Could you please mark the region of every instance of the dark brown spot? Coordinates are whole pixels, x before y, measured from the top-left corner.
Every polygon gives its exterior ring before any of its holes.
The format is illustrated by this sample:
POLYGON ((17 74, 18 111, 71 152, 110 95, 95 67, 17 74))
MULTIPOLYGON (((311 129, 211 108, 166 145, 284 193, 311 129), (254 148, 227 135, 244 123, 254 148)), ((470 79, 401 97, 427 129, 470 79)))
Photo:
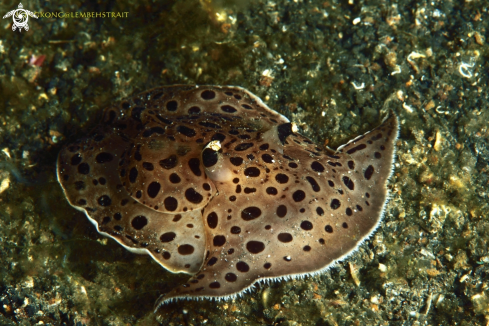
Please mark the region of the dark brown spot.
POLYGON ((298 166, 296 163, 292 162, 291 162, 287 165, 292 168, 297 168, 298 166))
POLYGON ((289 177, 287 175, 280 173, 276 175, 275 178, 278 183, 283 184, 287 183, 289 181, 289 177))
POLYGON ((185 126, 177 126, 176 131, 188 137, 194 137, 196 134, 195 130, 187 127, 185 126))
POLYGON ((170 196, 165 198, 164 203, 165 209, 168 211, 174 211, 177 209, 178 205, 178 201, 173 197, 170 196))
POLYGON ((204 183, 203 185, 203 189, 206 191, 210 191, 211 190, 211 186, 207 183, 204 183))
POLYGON ((207 264, 208 266, 212 266, 216 264, 215 263, 219 260, 215 257, 213 257, 210 259, 209 260, 207 264))
POLYGON ((273 195, 277 195, 278 192, 276 188, 274 187, 267 187, 266 192, 268 193, 266 194, 273 195))
POLYGON ((342 227, 346 229, 347 227, 348 229, 348 225, 345 221, 343 224, 342 222, 342 227))
POLYGON ((138 147, 134 154, 134 158, 138 161, 141 161, 142 159, 142 157, 139 151, 140 147, 139 145, 138 147))
POLYGON ((375 141, 381 139, 382 137, 382 133, 378 133, 378 134, 372 137, 371 140, 375 141))
POLYGON ((326 225, 325 227, 325 231, 328 233, 333 233, 333 229, 331 225, 326 225))
POLYGON ((172 112, 176 111, 178 107, 178 103, 176 101, 172 100, 172 101, 167 102, 166 106, 167 110, 172 112))
POLYGON ((232 195, 234 196, 230 196, 229 199, 231 202, 237 201, 236 200, 236 196, 232 195))
POLYGON ((233 249, 235 248, 231 248, 227 251, 228 255, 229 255, 233 254, 235 250, 233 249))
POLYGON ((360 150, 362 150, 366 148, 367 146, 365 144, 361 144, 357 146, 350 149, 345 153, 350 154, 352 154, 360 150))
POLYGON ((159 182, 154 181, 148 186, 147 190, 148 196, 151 198, 155 198, 158 194, 161 188, 161 186, 159 182))
POLYGON ((248 207, 242 210, 241 215, 242 219, 246 221, 249 221, 257 218, 261 215, 261 211, 258 207, 252 206, 250 207, 248 207))
POLYGON ((253 254, 257 254, 261 252, 265 249, 265 245, 263 242, 257 241, 252 241, 254 240, 247 242, 246 247, 249 252, 253 254))
POLYGON ((118 212, 114 214, 114 219, 117 219, 115 220, 120 221, 122 218, 122 216, 120 212, 118 212))
POLYGON ((304 191, 300 190, 298 190, 294 192, 292 196, 295 202, 300 202, 305 199, 306 196, 304 191))
POLYGON ((111 162, 113 159, 113 155, 109 153, 105 152, 104 152, 97 154, 96 159, 95 157, 97 163, 104 163, 111 162))
POLYGON ((171 258, 171 254, 170 253, 165 251, 162 255, 165 260, 167 260, 171 258))
POLYGON ((339 208, 341 205, 340 201, 337 199, 332 199, 330 206, 331 208, 335 210, 339 208))
POLYGON ((208 90, 206 90, 201 93, 201 97, 205 100, 211 100, 215 98, 216 97, 216 93, 214 91, 208 90))
POLYGON ((246 187, 244 189, 244 193, 247 194, 253 193, 256 192, 256 188, 252 188, 246 187))
POLYGON ((328 184, 330 187, 334 187, 335 185, 333 181, 329 180, 328 179, 328 184))
POLYGON ((364 177, 368 180, 370 180, 374 172, 374 169, 372 165, 369 165, 365 171, 364 173, 364 177))
POLYGON ((234 282, 238 279, 237 278, 236 274, 232 273, 227 273, 225 276, 225 280, 229 282, 234 282))
MULTIPOLYGON (((142 134, 142 136, 146 138, 151 136, 152 135, 156 133, 159 134, 165 134, 165 129, 160 127, 151 127, 153 128, 146 129, 142 134)), ((137 154, 139 157, 141 156, 139 152, 138 151, 137 154)), ((139 151, 139 147, 138 150, 139 151)), ((136 157, 136 154, 135 155, 136 157)))
POLYGON ((214 236, 213 241, 213 245, 217 247, 223 246, 226 242, 226 240, 225 236, 221 235, 216 235, 218 236, 214 236))
POLYGON ((181 178, 176 173, 172 173, 169 177, 170 182, 174 184, 179 183, 181 182, 181 178))
POLYGON ((349 177, 345 176, 344 175, 342 179, 344 183, 350 190, 354 190, 354 184, 352 180, 349 177))
POLYGON ((267 163, 273 163, 273 157, 271 155, 267 154, 263 154, 262 156, 262 160, 267 163))
POLYGON ((258 177, 260 174, 260 170, 256 167, 248 167, 250 168, 246 168, 244 171, 245 176, 252 177, 258 177))
POLYGON ((271 263, 265 263, 263 266, 264 268, 268 270, 269 269, 271 268, 271 263))
POLYGON ((174 168, 177 164, 177 159, 176 155, 172 155, 167 158, 159 161, 159 165, 163 168, 168 170, 174 168))
POLYGON ((193 253, 194 252, 194 248, 193 246, 188 244, 183 244, 185 245, 180 245, 178 248, 178 253, 181 255, 189 255, 193 253))
POLYGON ((244 151, 252 147, 253 147, 253 143, 244 143, 237 145, 235 148, 236 151, 244 151))
POLYGON ((284 205, 279 205, 277 208, 276 213, 278 217, 283 218, 287 213, 287 207, 284 205))
POLYGON ((313 177, 308 176, 307 175, 306 180, 311 184, 313 191, 318 192, 320 191, 320 187, 316 181, 313 177))
POLYGON ((233 107, 229 105, 224 105, 220 107, 223 112, 230 113, 234 113, 238 111, 233 107))
POLYGON ((318 173, 324 172, 325 169, 323 165, 320 163, 316 161, 311 164, 311 169, 316 172, 320 172, 318 173))
POLYGON ((200 162, 199 158, 193 158, 189 160, 188 164, 190 169, 196 177, 197 176, 201 176, 202 174, 200 168, 200 162))
POLYGON ((97 201, 100 206, 104 206, 104 207, 112 205, 111 204, 111 198, 107 195, 103 195, 99 197, 97 201))
POLYGON ((74 155, 71 158, 71 165, 75 166, 81 163, 82 159, 82 156, 78 153, 74 155))
POLYGON ((376 152, 375 151, 374 156, 376 159, 380 159, 382 156, 380 152, 376 152))
POLYGON ((293 239, 292 235, 289 233, 279 233, 277 237, 279 241, 284 242, 282 243, 287 243, 292 241, 293 239))
POLYGON ((239 178, 234 178, 233 181, 234 184, 238 184, 239 182, 239 178))
POLYGON ((137 230, 140 230, 148 224, 148 221, 146 217, 141 215, 134 217, 131 222, 132 227, 137 230))
POLYGON ((142 197, 142 191, 140 190, 139 189, 136 193, 136 198, 139 199, 142 197))
POLYGON ((300 227, 304 230, 308 231, 312 229, 313 228, 313 224, 309 221, 302 221, 300 227))
POLYGON ((185 198, 189 201, 195 204, 198 204, 202 202, 203 198, 203 196, 192 188, 188 188, 185 192, 185 198))
POLYGON ((243 160, 243 158, 239 157, 231 157, 230 160, 231 163, 236 166, 240 166, 242 164, 243 160))
POLYGON ((259 149, 262 150, 267 150, 269 148, 269 144, 267 143, 260 145, 259 149))
POLYGON ((80 163, 82 164, 79 164, 77 169, 80 174, 84 174, 85 175, 89 174, 90 170, 90 168, 89 164, 85 163, 80 163))
POLYGON ((138 171, 136 167, 132 167, 129 173, 129 180, 131 183, 135 183, 138 175, 138 171))
POLYGON ((218 215, 214 212, 212 212, 208 214, 207 219, 208 226, 213 229, 217 227, 218 221, 218 215))
POLYGON ((317 207, 316 210, 316 211, 319 216, 323 216, 324 215, 324 211, 321 207, 317 207))
POLYGON ((202 111, 201 110, 199 107, 195 106, 194 106, 188 109, 188 111, 189 114, 198 114, 202 111))
POLYGON ((231 227, 231 230, 230 230, 232 234, 240 234, 241 232, 241 228, 237 226, 235 226, 231 227))
POLYGON ((152 163, 148 162, 143 162, 142 165, 145 170, 149 171, 153 171, 154 169, 154 165, 152 163))
POLYGON ((160 236, 160 241, 164 243, 167 243, 173 241, 175 239, 176 235, 174 232, 166 232, 160 236))
POLYGON ((353 212, 351 208, 348 207, 346 210, 346 214, 349 216, 352 216, 353 212))
POLYGON ((354 161, 351 160, 347 162, 349 169, 352 169, 353 170, 355 166, 354 161))
POLYGON ((236 264, 236 266, 237 270, 244 273, 249 271, 249 269, 250 269, 248 264, 244 262, 241 261, 236 264))
POLYGON ((358 205, 356 205, 357 210, 359 211, 363 211, 363 210, 362 206, 358 205))
POLYGON ((172 220, 174 222, 178 222, 182 217, 182 215, 180 214, 176 214, 172 220))
POLYGON ((241 185, 238 184, 236 187, 236 191, 235 189, 236 193, 241 193, 241 185))
POLYGON ((77 202, 77 204, 81 206, 85 206, 87 203, 85 199, 79 199, 77 202))

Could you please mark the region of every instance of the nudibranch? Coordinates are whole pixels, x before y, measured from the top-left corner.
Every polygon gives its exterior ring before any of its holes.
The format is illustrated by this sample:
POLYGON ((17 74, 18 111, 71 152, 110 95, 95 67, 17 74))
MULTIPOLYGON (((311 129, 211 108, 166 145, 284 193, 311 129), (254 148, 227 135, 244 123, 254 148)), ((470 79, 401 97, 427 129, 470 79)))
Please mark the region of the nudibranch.
POLYGON ((279 279, 319 273, 350 254, 379 226, 388 194, 387 183, 392 171, 398 127, 397 117, 392 111, 380 126, 340 147, 335 151, 315 145, 311 140, 299 133, 297 126, 282 115, 272 110, 251 92, 239 87, 178 85, 151 89, 107 108, 99 126, 85 138, 64 147, 59 154, 57 170, 59 181, 71 205, 84 212, 100 233, 114 239, 130 251, 147 254, 172 273, 187 273, 192 275, 186 283, 178 286, 158 300, 157 306, 176 299, 220 298, 234 297, 249 288, 257 281, 279 279))

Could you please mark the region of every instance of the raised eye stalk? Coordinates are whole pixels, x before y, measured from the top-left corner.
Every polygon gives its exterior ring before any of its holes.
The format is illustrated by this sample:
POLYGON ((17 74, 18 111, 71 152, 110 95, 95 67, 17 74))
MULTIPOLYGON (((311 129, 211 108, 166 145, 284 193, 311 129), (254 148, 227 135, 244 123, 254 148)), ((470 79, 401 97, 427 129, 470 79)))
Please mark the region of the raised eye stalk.
POLYGON ((232 172, 231 168, 230 163, 225 160, 223 156, 221 144, 219 140, 215 140, 208 143, 204 148, 202 152, 202 160, 206 174, 211 180, 221 182, 229 181, 232 177, 232 172))

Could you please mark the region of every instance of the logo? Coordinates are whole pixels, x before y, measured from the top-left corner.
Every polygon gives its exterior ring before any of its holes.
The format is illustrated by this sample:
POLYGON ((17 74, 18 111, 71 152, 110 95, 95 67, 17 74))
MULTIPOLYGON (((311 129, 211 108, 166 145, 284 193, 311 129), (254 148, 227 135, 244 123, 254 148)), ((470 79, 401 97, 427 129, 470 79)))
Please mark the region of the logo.
POLYGON ((4 19, 9 17, 12 16, 13 18, 13 24, 12 29, 14 32, 18 28, 20 33, 23 27, 27 32, 29 29, 28 22, 29 16, 30 16, 37 19, 38 17, 32 12, 28 10, 23 9, 23 5, 19 2, 18 8, 9 12, 5 15, 3 17, 4 19))

